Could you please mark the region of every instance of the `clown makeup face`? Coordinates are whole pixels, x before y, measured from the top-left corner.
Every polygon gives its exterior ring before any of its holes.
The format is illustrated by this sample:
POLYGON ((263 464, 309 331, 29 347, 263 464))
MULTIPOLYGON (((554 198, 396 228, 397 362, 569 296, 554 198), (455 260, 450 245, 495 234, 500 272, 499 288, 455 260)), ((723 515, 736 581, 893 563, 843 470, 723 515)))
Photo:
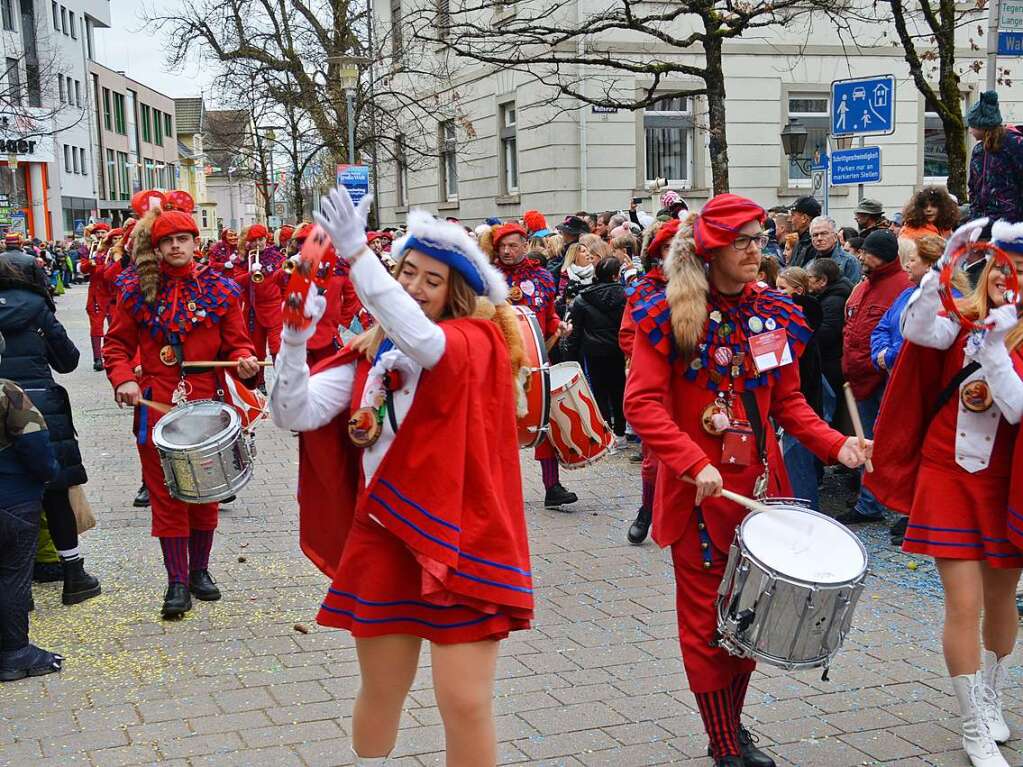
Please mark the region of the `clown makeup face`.
MULTIPOLYGON (((1002 264, 991 267, 988 271, 987 283, 988 299, 989 305, 993 308, 1003 306, 1006 302, 1005 294, 1009 287, 1008 277, 1011 272, 1011 267, 1002 264)), ((1023 254, 1009 253, 1018 277, 1023 283, 1023 254)))
POLYGON ((762 254, 761 250, 766 241, 766 235, 763 231, 759 221, 753 220, 741 227, 733 243, 717 249, 713 252, 710 266, 709 277, 712 285, 724 294, 735 294, 741 291, 746 284, 756 280, 760 270, 762 254))
POLYGON ((414 250, 409 250, 403 256, 397 280, 410 296, 419 303, 427 317, 436 322, 444 315, 448 299, 450 267, 441 261, 414 250))
POLYGON ((501 238, 497 247, 497 255, 502 264, 509 266, 513 266, 521 262, 525 257, 527 248, 525 239, 519 234, 515 233, 511 233, 501 238))
POLYGON ((164 238, 159 241, 157 249, 163 261, 172 267, 183 267, 192 261, 199 242, 198 238, 187 232, 179 232, 164 238))

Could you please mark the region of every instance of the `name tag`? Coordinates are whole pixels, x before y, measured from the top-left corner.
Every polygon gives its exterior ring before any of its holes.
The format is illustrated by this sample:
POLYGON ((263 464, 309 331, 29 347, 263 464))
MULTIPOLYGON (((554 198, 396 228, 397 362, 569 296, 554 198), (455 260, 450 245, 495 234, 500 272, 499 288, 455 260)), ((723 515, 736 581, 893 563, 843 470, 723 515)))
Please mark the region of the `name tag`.
POLYGON ((752 358, 758 373, 762 374, 779 367, 789 364, 793 361, 786 333, 783 327, 778 329, 751 336, 749 341, 752 358))

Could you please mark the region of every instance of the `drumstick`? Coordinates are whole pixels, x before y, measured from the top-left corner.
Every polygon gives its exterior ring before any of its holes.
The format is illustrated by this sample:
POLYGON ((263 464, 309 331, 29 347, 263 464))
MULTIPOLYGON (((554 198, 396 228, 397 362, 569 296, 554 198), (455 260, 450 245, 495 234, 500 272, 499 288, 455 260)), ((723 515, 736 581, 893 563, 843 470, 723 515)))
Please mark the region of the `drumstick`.
POLYGON ((147 399, 141 398, 138 400, 138 404, 146 406, 165 414, 170 412, 172 408, 170 405, 149 400, 147 399))
MULTIPOLYGON (((234 360, 210 360, 208 361, 186 361, 181 363, 181 366, 186 368, 201 367, 212 367, 216 368, 237 367, 240 361, 234 360)), ((260 360, 255 363, 261 367, 270 367, 274 365, 274 362, 267 360, 260 360)))
MULTIPOLYGON (((850 385, 847 381, 843 386, 846 401, 854 431, 859 443, 860 447, 865 450, 866 446, 863 427, 853 394, 850 385)), ((867 472, 873 472, 873 466, 871 460, 868 458, 865 463, 865 468, 867 472)))
MULTIPOLYGON (((779 510, 748 497, 742 495, 726 489, 722 487, 721 496, 753 511, 777 514, 779 510)), ((695 485, 697 484, 696 480, 690 477, 684 476, 683 481, 695 485)))

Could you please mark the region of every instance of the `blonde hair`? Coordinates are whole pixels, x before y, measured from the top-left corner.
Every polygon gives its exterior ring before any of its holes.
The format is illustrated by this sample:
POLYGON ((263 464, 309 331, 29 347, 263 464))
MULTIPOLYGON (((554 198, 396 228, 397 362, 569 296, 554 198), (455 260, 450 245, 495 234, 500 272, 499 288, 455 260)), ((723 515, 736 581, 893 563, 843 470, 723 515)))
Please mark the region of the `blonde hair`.
POLYGON ((544 238, 544 243, 546 251, 547 259, 549 261, 560 256, 564 247, 564 237, 560 233, 544 238))
POLYGON ((803 294, 809 295, 810 291, 809 282, 809 273, 802 267, 792 266, 794 267, 788 267, 781 271, 777 278, 783 279, 792 286, 800 288, 803 294))
MULTIPOLYGON (((988 282, 990 273, 996 266, 996 261, 991 257, 986 265, 976 286, 972 292, 962 298, 956 300, 956 304, 963 316, 971 320, 984 320, 990 312, 988 289, 988 282)), ((1011 351, 1016 349, 1023 341, 1023 323, 1018 322, 1008 333, 1005 340, 1006 347, 1011 351)))
POLYGON ((915 241, 917 256, 929 265, 935 264, 943 254, 946 242, 944 238, 932 234, 923 236, 915 241))
POLYGON ((607 242, 598 235, 594 234, 582 234, 579 239, 579 243, 587 248, 593 257, 594 261, 598 262, 611 254, 611 249, 607 242))
POLYGON ((668 279, 666 297, 670 310, 671 325, 676 346, 683 359, 687 360, 695 354, 703 335, 708 316, 707 299, 709 288, 706 265, 696 253, 693 231, 693 226, 698 214, 690 213, 684 220, 673 240, 667 257, 664 263, 664 270, 668 279))
POLYGON ((917 245, 915 241, 908 238, 900 237, 897 239, 898 249, 898 255, 900 263, 904 268, 907 264, 909 257, 918 253, 917 245))

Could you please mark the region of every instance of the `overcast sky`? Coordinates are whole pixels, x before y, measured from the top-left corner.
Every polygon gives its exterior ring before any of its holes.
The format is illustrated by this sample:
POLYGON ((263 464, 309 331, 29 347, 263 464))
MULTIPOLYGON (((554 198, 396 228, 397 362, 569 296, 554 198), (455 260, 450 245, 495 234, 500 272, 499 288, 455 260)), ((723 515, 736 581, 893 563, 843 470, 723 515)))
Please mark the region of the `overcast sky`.
MULTIPOLYGON (((95 36, 97 61, 113 70, 123 70, 130 77, 171 97, 181 97, 205 95, 209 97, 209 91, 212 75, 193 62, 180 72, 166 72, 165 67, 165 44, 160 33, 144 29, 144 24, 139 16, 142 4, 139 0, 110 0, 111 28, 107 30, 97 30, 95 36)), ((154 6, 161 11, 172 11, 181 5, 180 0, 146 0, 146 6, 154 6)))

